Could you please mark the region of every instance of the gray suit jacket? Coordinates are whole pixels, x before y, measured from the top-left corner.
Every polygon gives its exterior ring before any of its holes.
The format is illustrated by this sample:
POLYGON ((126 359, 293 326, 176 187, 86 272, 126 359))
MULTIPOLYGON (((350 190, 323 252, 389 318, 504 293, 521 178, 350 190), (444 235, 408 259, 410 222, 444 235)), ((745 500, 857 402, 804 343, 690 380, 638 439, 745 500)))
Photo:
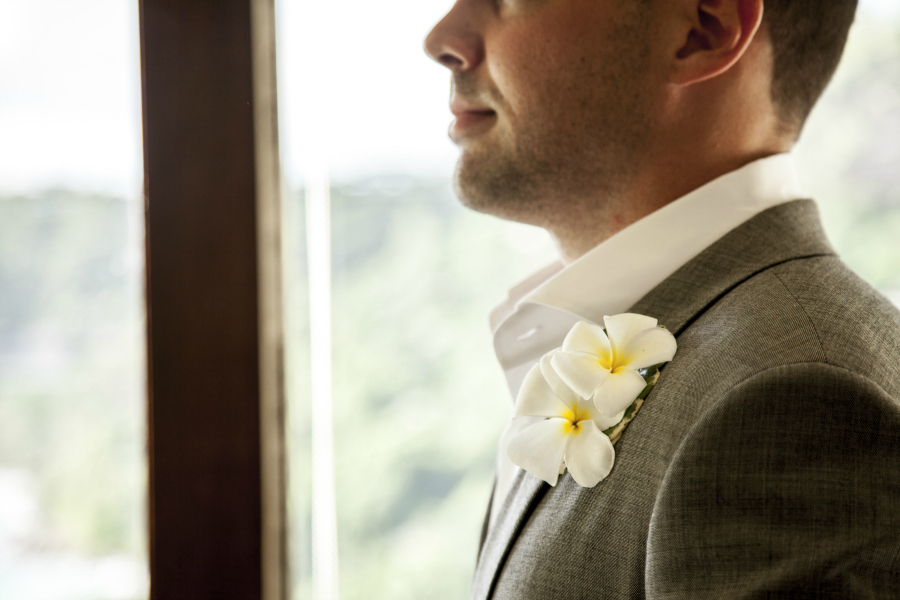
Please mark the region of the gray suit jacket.
POLYGON ((769 209, 723 237, 639 301, 630 311, 655 317, 677 336, 679 351, 616 446, 616 463, 609 477, 594 488, 582 489, 566 474, 554 489, 526 472, 519 475, 481 549, 472 592, 472 599, 614 599, 900 598, 900 312, 837 259, 822 230, 814 202, 801 200, 769 209))

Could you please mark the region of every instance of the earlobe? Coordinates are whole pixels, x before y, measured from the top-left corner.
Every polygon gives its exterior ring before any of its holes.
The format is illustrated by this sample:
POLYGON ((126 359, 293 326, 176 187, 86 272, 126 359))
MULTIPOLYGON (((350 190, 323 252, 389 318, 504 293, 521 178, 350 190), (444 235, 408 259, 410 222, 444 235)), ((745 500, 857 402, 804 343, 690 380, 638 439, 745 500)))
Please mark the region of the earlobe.
POLYGON ((689 0, 693 11, 691 27, 684 41, 676 51, 672 82, 684 86, 710 79, 727 71, 740 59, 754 38, 762 22, 763 0, 689 0))

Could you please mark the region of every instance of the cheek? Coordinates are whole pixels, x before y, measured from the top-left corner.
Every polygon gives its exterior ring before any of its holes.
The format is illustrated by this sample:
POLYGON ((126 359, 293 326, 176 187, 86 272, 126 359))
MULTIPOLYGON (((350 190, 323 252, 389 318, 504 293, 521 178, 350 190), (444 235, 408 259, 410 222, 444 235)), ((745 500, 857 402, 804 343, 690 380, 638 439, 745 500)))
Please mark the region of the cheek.
POLYGON ((604 38, 602 27, 583 14, 556 13, 552 15, 545 15, 528 23, 516 22, 501 30, 486 48, 488 68, 494 83, 506 102, 511 117, 533 115, 537 112, 586 104, 587 96, 594 87, 590 82, 602 69, 604 46, 601 42, 604 38))

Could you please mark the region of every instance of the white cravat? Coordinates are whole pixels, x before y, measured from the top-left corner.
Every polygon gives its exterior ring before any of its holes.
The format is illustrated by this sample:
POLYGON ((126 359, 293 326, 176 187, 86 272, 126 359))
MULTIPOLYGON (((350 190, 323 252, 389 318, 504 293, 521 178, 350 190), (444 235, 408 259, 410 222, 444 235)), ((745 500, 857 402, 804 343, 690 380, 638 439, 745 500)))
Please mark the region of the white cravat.
MULTIPOLYGON (((781 154, 756 161, 714 180, 625 228, 564 268, 560 262, 549 265, 511 289, 507 300, 491 313, 495 352, 506 376, 512 398, 516 397, 524 376, 544 353, 560 346, 571 327, 582 319, 602 324, 603 316, 623 313, 682 266, 727 233, 766 209, 804 196, 790 154, 781 154)), ((505 450, 510 440, 528 421, 521 420, 509 424, 501 437, 497 463, 497 484, 491 509, 492 524, 518 470, 508 459, 505 450)))

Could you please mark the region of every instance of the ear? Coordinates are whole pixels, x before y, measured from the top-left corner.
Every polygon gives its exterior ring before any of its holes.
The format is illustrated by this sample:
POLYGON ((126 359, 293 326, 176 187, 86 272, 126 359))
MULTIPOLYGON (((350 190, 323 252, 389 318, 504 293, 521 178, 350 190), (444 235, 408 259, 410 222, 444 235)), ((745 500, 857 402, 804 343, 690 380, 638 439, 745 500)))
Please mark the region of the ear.
POLYGON ((741 58, 754 38, 761 24, 763 15, 763 0, 686 0, 690 11, 689 19, 690 31, 677 50, 672 77, 673 83, 685 86, 710 79, 727 71, 741 58))

